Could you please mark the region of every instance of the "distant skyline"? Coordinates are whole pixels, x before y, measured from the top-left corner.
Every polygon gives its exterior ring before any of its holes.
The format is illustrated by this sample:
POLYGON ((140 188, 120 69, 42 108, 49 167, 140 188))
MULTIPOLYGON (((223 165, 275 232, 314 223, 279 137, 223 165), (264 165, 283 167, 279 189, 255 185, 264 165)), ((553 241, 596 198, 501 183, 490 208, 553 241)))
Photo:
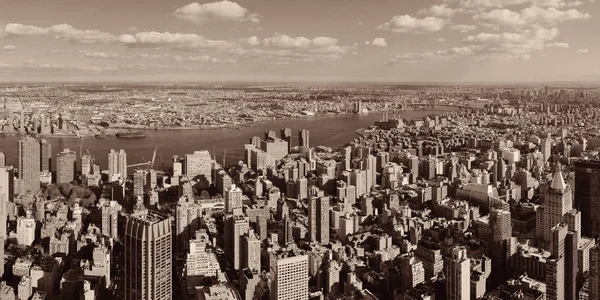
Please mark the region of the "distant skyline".
POLYGON ((0 11, 0 82, 275 82, 367 82, 444 83, 463 82, 486 83, 600 81, 599 3, 592 0, 398 0, 302 0, 173 1, 149 0, 143 2, 128 0, 6 0, 0 11))

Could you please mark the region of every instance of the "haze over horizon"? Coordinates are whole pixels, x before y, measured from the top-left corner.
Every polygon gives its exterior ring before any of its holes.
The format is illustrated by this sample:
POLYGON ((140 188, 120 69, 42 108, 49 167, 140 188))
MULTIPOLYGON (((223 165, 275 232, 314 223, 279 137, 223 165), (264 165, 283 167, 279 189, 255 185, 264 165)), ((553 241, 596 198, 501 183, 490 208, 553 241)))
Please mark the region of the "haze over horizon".
POLYGON ((117 82, 132 83, 155 82, 296 82, 437 83, 600 82, 600 46, 597 33, 600 5, 592 0, 430 0, 419 1, 309 0, 300 1, 245 0, 190 3, 190 0, 148 0, 142 5, 132 0, 79 1, 75 0, 23 0, 3 3, 0 13, 0 82, 117 82))

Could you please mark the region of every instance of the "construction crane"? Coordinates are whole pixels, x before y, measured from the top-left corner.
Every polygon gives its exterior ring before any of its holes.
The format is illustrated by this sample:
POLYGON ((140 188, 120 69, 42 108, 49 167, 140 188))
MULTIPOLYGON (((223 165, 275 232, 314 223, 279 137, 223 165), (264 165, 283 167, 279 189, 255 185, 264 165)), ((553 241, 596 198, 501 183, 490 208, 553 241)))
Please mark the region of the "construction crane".
MULTIPOLYGON (((141 163, 131 165, 127 165, 127 168, 136 167, 142 166, 145 165, 150 169, 152 169, 153 168, 157 152, 157 147, 156 145, 153 153, 152 160, 141 163)), ((142 160, 144 161, 143 157, 142 160)))
POLYGON ((17 95, 17 97, 19 100, 22 106, 22 109, 25 110, 26 110, 26 109, 25 105, 20 96, 17 95))

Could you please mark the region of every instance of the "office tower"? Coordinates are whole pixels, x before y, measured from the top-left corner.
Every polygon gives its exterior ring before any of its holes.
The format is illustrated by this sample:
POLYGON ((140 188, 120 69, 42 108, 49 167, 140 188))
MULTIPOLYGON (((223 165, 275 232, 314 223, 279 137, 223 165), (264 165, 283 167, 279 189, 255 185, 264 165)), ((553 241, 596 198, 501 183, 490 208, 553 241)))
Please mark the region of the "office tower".
POLYGON ((108 155, 109 181, 115 181, 121 178, 127 178, 127 156, 126 151, 122 149, 117 152, 113 149, 111 149, 108 155))
POLYGON ((307 130, 300 130, 298 134, 299 134, 299 146, 308 148, 310 147, 309 140, 309 131, 307 130))
POLYGON ((284 158, 288 153, 288 146, 287 142, 276 137, 275 137, 260 141, 260 148, 267 156, 267 166, 275 166, 277 162, 284 158))
POLYGON ((581 213, 573 208, 571 187, 566 184, 558 166, 551 184, 546 190, 544 204, 537 209, 536 214, 536 235, 543 247, 548 247, 552 235, 551 230, 555 225, 565 222, 569 226, 569 230, 574 231, 579 233, 581 229, 581 213))
POLYGON ((120 211, 122 207, 115 201, 111 201, 104 204, 101 208, 102 219, 101 230, 103 234, 109 237, 118 238, 118 216, 120 211))
POLYGON ((272 139, 272 138, 276 138, 277 136, 276 132, 272 130, 268 130, 266 131, 265 132, 265 140, 272 139))
POLYGON ((589 256, 589 272, 588 283, 589 299, 600 299, 600 244, 596 244, 593 248, 590 249, 589 256))
POLYGON ((196 237, 189 241, 189 250, 186 256, 186 275, 189 276, 208 276, 206 277, 216 276, 220 270, 220 267, 216 255, 212 250, 207 247, 210 246, 209 237, 205 230, 200 230, 196 232, 196 237))
POLYGON ((467 256, 467 249, 462 246, 457 246, 452 249, 450 255, 445 259, 444 266, 444 273, 446 277, 446 295, 445 299, 450 300, 465 300, 470 299, 470 260, 467 256))
POLYGON ((32 192, 38 191, 40 187, 40 146, 38 140, 32 137, 27 136, 19 140, 18 144, 19 152, 19 171, 20 187, 21 189, 20 194, 26 193, 27 191, 32 192))
POLYGON ((58 183, 68 183, 74 180, 75 174, 77 155, 74 151, 71 151, 67 148, 61 152, 57 153, 56 168, 57 169, 56 174, 57 174, 56 181, 58 183))
POLYGON ((28 246, 32 245, 35 239, 35 233, 36 225, 35 220, 32 215, 32 211, 28 210, 26 216, 22 216, 17 219, 17 241, 19 245, 24 245, 28 246))
POLYGON ((189 240, 192 239, 195 233, 200 227, 200 221, 202 217, 202 206, 198 203, 181 202, 176 209, 176 217, 175 219, 176 223, 175 228, 176 242, 176 249, 179 251, 184 251, 188 249, 189 240))
POLYGON ((309 279, 308 264, 308 255, 294 251, 284 252, 270 252, 270 276, 272 279, 270 282, 270 300, 301 300, 308 299, 309 294, 308 283, 309 279))
POLYGON ((491 238, 489 250, 489 254, 492 260, 492 269, 501 271, 496 272, 492 272, 492 276, 491 280, 496 284, 502 284, 507 280, 506 275, 509 271, 507 263, 510 257, 510 240, 512 236, 512 224, 510 211, 493 208, 491 207, 489 215, 489 223, 491 231, 491 238))
POLYGON ((541 150, 544 160, 544 162, 546 162, 550 159, 551 155, 551 153, 552 141, 549 139, 542 139, 541 144, 541 150))
POLYGON ((133 183, 133 192, 134 200, 139 198, 144 199, 144 195, 146 182, 146 175, 147 171, 145 170, 136 170, 133 175, 134 182, 133 183))
POLYGON ((261 241, 256 235, 254 230, 251 229, 246 233, 241 236, 241 269, 247 268, 253 271, 255 270, 260 271, 261 269, 261 241))
POLYGON ((186 154, 184 161, 184 173, 189 180, 199 179, 200 180, 206 180, 209 184, 212 183, 212 166, 213 160, 210 154, 206 149, 202 151, 196 151, 192 154, 186 154))
POLYGON ((243 203, 242 202, 242 197, 243 193, 241 189, 234 184, 231 184, 227 189, 226 187, 224 198, 225 196, 225 212, 227 213, 231 213, 237 208, 242 208, 243 203))
POLYGON ((172 251, 171 247, 172 239, 171 228, 172 218, 152 213, 134 215, 127 220, 125 234, 125 276, 124 281, 125 299, 130 300, 163 300, 172 299, 172 251))
POLYGON ((311 195, 308 200, 308 226, 309 242, 317 242, 323 244, 329 243, 329 207, 329 197, 319 197, 311 195))
POLYGON ((291 151, 292 143, 291 144, 292 134, 292 130, 289 128, 284 128, 282 129, 281 130, 281 139, 287 142, 288 144, 288 153, 292 152, 291 151))
POLYGON ((341 152, 343 163, 343 168, 342 172, 344 170, 348 171, 351 170, 352 149, 350 146, 346 146, 344 147, 343 147, 341 152))
POLYGON ((400 266, 401 278, 400 287, 402 292, 412 288, 425 281, 425 271, 423 266, 423 262, 419 259, 415 257, 413 253, 409 253, 400 257, 400 266))
POLYGON ((308 196, 308 181, 305 177, 301 176, 303 177, 297 179, 296 182, 296 193, 297 197, 292 198, 296 198, 300 200, 302 199, 306 199, 308 196))
POLYGON ((81 160, 81 174, 85 176, 92 174, 92 159, 90 155, 88 154, 83 154, 81 160))
POLYGON ((546 279, 547 291, 546 300, 560 300, 565 299, 565 292, 566 288, 565 281, 565 241, 568 231, 566 224, 558 224, 552 228, 551 233, 552 231, 550 250, 551 255, 546 262, 546 279))
POLYGON ((576 200, 575 206, 581 213, 581 225, 582 235, 587 237, 600 238, 600 181, 597 179, 600 178, 600 160, 583 160, 575 162, 575 202, 576 200))
POLYGON ((241 255, 241 236, 247 233, 249 229, 249 222, 241 215, 230 215, 225 221, 225 254, 227 261, 231 264, 232 268, 236 270, 240 269, 241 265, 240 261, 241 255))
POLYGON ((0 247, 3 247, 7 237, 8 202, 14 202, 14 169, 11 167, 0 167, 0 238, 3 241, 0 243, 0 247))
POLYGON ((2 152, 0 152, 0 167, 4 167, 6 164, 6 158, 4 153, 2 152))
POLYGON ((41 140, 40 141, 40 156, 41 160, 40 164, 42 173, 43 172, 51 172, 52 158, 52 144, 47 141, 43 139, 41 140))

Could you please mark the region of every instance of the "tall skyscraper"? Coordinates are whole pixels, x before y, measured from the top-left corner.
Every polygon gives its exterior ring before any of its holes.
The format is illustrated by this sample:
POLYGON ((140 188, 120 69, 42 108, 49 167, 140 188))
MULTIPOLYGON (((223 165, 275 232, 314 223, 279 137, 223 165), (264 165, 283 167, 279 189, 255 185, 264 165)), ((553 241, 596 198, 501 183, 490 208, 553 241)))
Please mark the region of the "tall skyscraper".
POLYGON ((565 293, 566 289, 565 280, 566 282, 565 273, 565 241, 568 231, 566 224, 558 224, 551 229, 551 240, 550 251, 551 255, 546 264, 546 280, 547 290, 546 300, 560 300, 565 299, 565 293))
POLYGON ((35 239, 35 235, 36 223, 31 211, 28 209, 26 216, 22 216, 17 219, 17 241, 19 245, 24 245, 28 246, 32 245, 35 239))
POLYGON ((113 149, 111 149, 108 155, 108 160, 109 180, 114 181, 118 180, 120 176, 120 178, 127 178, 127 156, 126 151, 122 149, 117 152, 113 149))
POLYGON ((544 204, 537 209, 536 214, 536 235, 542 246, 548 248, 552 235, 551 229, 559 223, 566 223, 571 231, 580 232, 581 228, 581 213, 573 208, 571 187, 566 184, 558 166, 551 184, 546 191, 544 204))
POLYGON ((92 174, 93 170, 92 169, 92 159, 90 155, 86 154, 83 154, 81 160, 81 174, 86 176, 92 174))
POLYGON ((600 244, 596 244, 593 248, 590 249, 589 256, 589 272, 588 283, 589 299, 600 299, 600 244))
POLYGON ((323 244, 329 243, 329 207, 330 209, 329 201, 329 197, 319 197, 312 195, 308 198, 308 227, 309 241, 313 242, 317 242, 323 244))
POLYGON ((452 249, 450 255, 445 259, 444 268, 444 273, 446 277, 446 300, 465 300, 470 299, 470 260, 467 256, 467 249, 462 246, 457 246, 452 249))
POLYGON ((249 229, 249 224, 248 220, 241 215, 230 215, 225 221, 225 255, 228 261, 234 269, 238 270, 241 266, 241 236, 247 233, 249 229))
POLYGON ((300 130, 298 134, 299 134, 299 146, 309 148, 310 146, 309 140, 309 136, 310 134, 308 130, 300 130))
POLYGON ((241 269, 247 268, 251 270, 261 271, 261 241, 256 235, 254 230, 251 229, 246 233, 241 236, 241 269))
POLYGON ((225 203, 225 212, 228 213, 232 213, 235 208, 242 208, 242 190, 234 184, 231 184, 230 186, 225 189, 225 195, 224 193, 225 203))
POLYGON ((40 186, 40 146, 38 140, 32 137, 27 136, 19 140, 18 145, 19 151, 19 165, 20 193, 22 194, 28 192, 35 192, 39 190, 40 186))
POLYGON ((0 245, 3 249, 4 243, 7 237, 7 220, 8 216, 7 211, 9 202, 14 202, 14 169, 11 167, 0 167, 0 239, 2 239, 0 245))
POLYGON ((4 153, 2 152, 0 152, 0 167, 4 167, 6 164, 6 158, 4 153))
POLYGON ((275 252, 270 252, 270 275, 272 279, 270 282, 270 300, 302 300, 309 299, 308 289, 309 273, 308 267, 309 263, 308 255, 301 252, 293 251, 275 252))
POLYGON ((542 139, 541 142, 541 146, 540 144, 542 154, 544 158, 544 162, 546 162, 550 159, 551 153, 552 141, 549 139, 542 139))
POLYGON ((133 193, 134 199, 138 199, 139 198, 144 199, 145 185, 146 175, 147 171, 145 170, 136 170, 133 175, 134 182, 133 183, 133 193))
POLYGON ((575 206, 581 213, 581 230, 583 236, 598 238, 600 237, 600 181, 597 179, 600 178, 600 160, 583 160, 575 162, 575 206))
POLYGON ((186 154, 184 162, 184 172, 189 180, 198 179, 205 179, 209 184, 212 183, 212 164, 213 160, 210 154, 206 149, 202 151, 196 151, 192 154, 186 154))
POLYGON ((41 161, 40 163, 42 172, 50 172, 51 170, 52 154, 52 144, 47 141, 43 139, 41 140, 40 141, 40 153, 41 161))
POLYGON ((506 275, 509 271, 507 262, 509 258, 510 240, 512 236, 512 223, 510 211, 493 208, 491 208, 489 215, 489 223, 491 230, 491 239, 489 249, 489 254, 492 260, 492 269, 501 271, 496 272, 492 272, 492 279, 495 284, 502 284, 507 280, 506 275))
POLYGON ((125 280, 124 287, 126 300, 163 300, 172 299, 172 251, 171 247, 172 239, 171 226, 172 222, 171 218, 152 213, 134 215, 127 220, 125 235, 125 280))
POLYGON ((67 148, 61 152, 57 153, 56 168, 56 175, 57 173, 56 182, 59 183, 68 183, 74 180, 75 176, 75 173, 77 156, 76 152, 70 150, 67 148))
POLYGON ((281 139, 287 142, 288 144, 288 153, 292 152, 291 151, 292 144, 291 143, 292 136, 292 132, 290 128, 284 128, 282 129, 281 130, 281 139))

